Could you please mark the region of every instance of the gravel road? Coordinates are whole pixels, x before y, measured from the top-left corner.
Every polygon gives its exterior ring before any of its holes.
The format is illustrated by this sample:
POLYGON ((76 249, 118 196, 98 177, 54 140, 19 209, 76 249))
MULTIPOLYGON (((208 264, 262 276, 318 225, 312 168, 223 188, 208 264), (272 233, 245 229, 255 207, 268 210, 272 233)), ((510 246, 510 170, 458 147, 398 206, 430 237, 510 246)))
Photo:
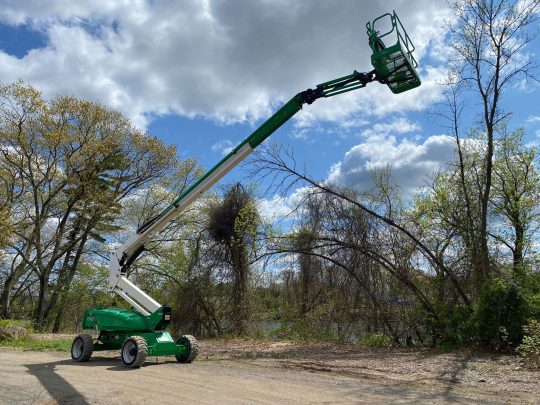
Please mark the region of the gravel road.
POLYGON ((424 384, 389 380, 379 377, 341 375, 322 371, 293 370, 274 365, 245 360, 228 360, 202 359, 191 364, 179 364, 172 358, 149 359, 141 369, 124 369, 115 354, 98 353, 87 363, 73 363, 65 353, 45 352, 28 352, 0 349, 0 404, 185 404, 248 404, 325 403, 330 404, 373 403, 534 403, 535 397, 518 395, 505 396, 487 391, 461 390, 442 384, 424 384))

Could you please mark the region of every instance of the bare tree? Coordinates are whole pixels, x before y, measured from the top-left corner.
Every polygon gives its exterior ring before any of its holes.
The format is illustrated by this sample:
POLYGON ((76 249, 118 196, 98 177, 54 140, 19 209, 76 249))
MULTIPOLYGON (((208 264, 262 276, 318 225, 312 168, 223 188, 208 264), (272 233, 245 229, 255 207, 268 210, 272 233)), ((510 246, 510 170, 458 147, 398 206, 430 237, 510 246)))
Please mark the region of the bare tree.
MULTIPOLYGON (((353 190, 336 187, 323 182, 317 182, 297 169, 293 154, 276 146, 271 146, 256 152, 253 162, 255 168, 254 175, 274 175, 272 182, 275 186, 279 187, 285 192, 299 183, 306 183, 319 193, 331 196, 355 207, 375 220, 380 221, 414 246, 414 251, 425 261, 427 266, 432 266, 446 276, 464 305, 470 309, 470 299, 455 273, 449 268, 444 263, 426 243, 416 236, 413 229, 408 229, 407 225, 400 223, 395 219, 388 217, 383 213, 377 212, 377 207, 371 207, 360 199, 360 195, 353 190)), ((380 256, 381 264, 386 264, 386 257, 380 256)))
MULTIPOLYGON (((503 109, 501 101, 505 91, 518 80, 534 80, 536 66, 532 57, 525 53, 524 49, 534 38, 536 33, 530 28, 538 19, 539 0, 459 0, 450 2, 456 20, 450 24, 450 43, 453 49, 452 78, 453 84, 462 90, 467 97, 470 90, 479 96, 482 108, 479 114, 480 131, 485 134, 486 147, 476 184, 478 189, 478 201, 472 201, 466 186, 463 182, 463 194, 465 199, 468 234, 472 236, 467 243, 475 273, 475 280, 480 284, 489 278, 491 265, 488 245, 489 231, 488 227, 489 203, 493 181, 493 163, 495 138, 497 127, 504 123, 510 114, 503 109), (479 217, 475 222, 472 208, 478 202, 479 217)), ((459 93, 453 92, 449 98, 450 116, 457 144, 458 155, 462 158, 458 127, 458 122, 462 106, 456 97, 459 93)))

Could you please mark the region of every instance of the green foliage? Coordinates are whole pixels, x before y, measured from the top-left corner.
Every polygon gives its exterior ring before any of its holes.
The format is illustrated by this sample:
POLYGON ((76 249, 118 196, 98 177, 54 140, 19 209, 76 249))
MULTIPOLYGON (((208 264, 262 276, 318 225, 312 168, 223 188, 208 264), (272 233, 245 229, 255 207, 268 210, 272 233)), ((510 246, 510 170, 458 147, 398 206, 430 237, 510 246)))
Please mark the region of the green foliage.
POLYGON ((78 273, 74 279, 69 289, 64 293, 61 305, 57 306, 50 315, 56 317, 59 310, 62 314, 61 319, 56 332, 64 331, 69 332, 75 331, 80 327, 84 310, 98 306, 110 307, 115 299, 107 291, 103 286, 106 285, 108 271, 105 266, 91 265, 84 263, 78 267, 78 273))
POLYGON ((378 332, 374 333, 371 333, 364 337, 358 340, 358 344, 362 346, 375 347, 391 347, 393 342, 392 338, 386 334, 382 332, 378 332))
MULTIPOLYGON (((95 244, 102 244, 126 224, 119 221, 124 202, 136 193, 158 183, 164 177, 179 174, 181 169, 194 170, 193 163, 180 169, 174 146, 166 146, 162 141, 135 128, 125 116, 100 104, 68 96, 59 96, 46 101, 34 87, 20 81, 9 85, 0 86, 0 248, 17 253, 16 260, 2 262, 3 283, 0 293, 1 316, 5 317, 34 314, 37 328, 59 330, 64 321, 64 308, 69 304, 76 286, 77 275, 86 259, 97 251, 89 262, 97 263, 100 248, 95 244), (4 220, 2 216, 11 214, 11 221, 4 220), (16 287, 23 279, 27 286, 16 287)), ((187 175, 178 181, 188 179, 187 175)))
POLYGON ((471 338, 474 333, 471 323, 471 314, 466 306, 458 304, 450 305, 447 303, 437 303, 437 309, 438 319, 436 320, 431 317, 426 318, 426 325, 434 334, 432 343, 436 345, 461 345, 471 343, 471 338))
POLYGON ((47 339, 37 338, 31 335, 17 339, 12 339, 0 340, 0 347, 18 348, 27 351, 52 351, 69 352, 72 344, 72 339, 57 338, 47 339))
POLYGON ((500 346, 513 345, 518 344, 523 336, 523 326, 530 315, 531 310, 529 301, 519 286, 513 282, 507 282, 501 278, 496 278, 486 286, 477 303, 473 319, 476 336, 481 340, 500 346))
POLYGON ((540 322, 532 318, 527 325, 523 327, 525 334, 523 338, 522 343, 518 346, 517 351, 520 355, 524 357, 531 368, 540 368, 540 322))
POLYGON ((0 327, 12 326, 21 327, 25 328, 28 332, 32 332, 33 328, 32 321, 28 320, 21 320, 5 319, 1 319, 0 322, 0 327))
POLYGON ((248 329, 247 323, 250 318, 249 292, 251 275, 250 259, 256 253, 256 236, 260 221, 255 201, 251 191, 245 189, 241 184, 237 184, 228 188, 222 200, 212 205, 209 211, 208 231, 212 240, 217 242, 214 251, 217 266, 224 266, 227 276, 223 285, 231 287, 226 294, 232 298, 228 317, 231 323, 230 329, 237 334, 245 334, 248 329))
POLYGON ((287 319, 280 322, 280 327, 271 332, 271 338, 301 341, 340 341, 340 335, 330 315, 334 302, 330 300, 325 303, 317 306, 300 318, 287 319))
POLYGON ((329 324, 318 319, 313 316, 307 317, 309 318, 295 320, 281 330, 281 338, 299 341, 339 341, 337 333, 333 330, 329 324))
MULTIPOLYGON (((10 238, 13 231, 13 227, 11 222, 9 210, 7 207, 2 207, 2 201, 0 201, 0 249, 3 249, 7 244, 10 238)), ((2 251, 0 251, 0 259, 2 256, 2 251)), ((0 186, 0 193, 2 193, 2 190, 0 186)), ((2 174, 0 171, 0 177, 2 174)))
MULTIPOLYGON (((41 338, 35 335, 27 334, 14 338, 4 338, 0 337, 0 347, 8 347, 21 349, 31 351, 61 351, 65 352, 70 350, 72 340, 68 339, 53 337, 49 339, 47 338, 41 338)), ((33 327, 32 322, 28 320, 18 320, 6 319, 4 320, 0 320, 0 328, 9 327, 23 328, 28 332, 33 332, 33 327)))

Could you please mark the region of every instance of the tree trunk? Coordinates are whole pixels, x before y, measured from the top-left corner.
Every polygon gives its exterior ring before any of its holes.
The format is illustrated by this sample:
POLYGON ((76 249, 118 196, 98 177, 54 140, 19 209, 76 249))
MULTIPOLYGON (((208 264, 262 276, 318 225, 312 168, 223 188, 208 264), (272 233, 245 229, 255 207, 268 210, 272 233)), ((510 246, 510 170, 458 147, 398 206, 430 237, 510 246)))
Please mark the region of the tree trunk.
POLYGON ((488 242, 488 226, 489 204, 492 183, 493 167, 493 156, 494 152, 493 137, 493 125, 492 123, 494 118, 491 114, 487 123, 488 131, 487 130, 488 146, 486 153, 486 178, 484 190, 481 194, 481 218, 480 241, 480 248, 478 260, 477 279, 480 288, 490 277, 490 260, 488 242))
POLYGON ((524 271, 524 255, 525 233, 524 228, 519 219, 514 223, 515 235, 515 241, 513 255, 513 270, 514 276, 518 278, 522 278, 524 271))
POLYGON ((303 316, 307 313, 308 309, 309 293, 310 288, 311 270, 311 257, 308 255, 300 254, 300 272, 301 292, 300 315, 303 316))
POLYGON ((48 294, 49 282, 48 271, 47 271, 40 274, 39 281, 39 288, 38 301, 34 319, 38 330, 43 330, 45 325, 44 324, 46 308, 46 299, 48 294))
POLYGON ((0 296, 0 303, 1 307, 0 318, 4 319, 8 319, 10 314, 11 292, 15 283, 15 279, 11 273, 6 279, 3 288, 2 293, 0 296))
POLYGON ((247 262, 246 252, 243 245, 231 246, 232 257, 233 277, 233 328, 236 334, 242 335, 247 332, 247 323, 249 319, 249 305, 247 291, 248 287, 249 269, 247 262))

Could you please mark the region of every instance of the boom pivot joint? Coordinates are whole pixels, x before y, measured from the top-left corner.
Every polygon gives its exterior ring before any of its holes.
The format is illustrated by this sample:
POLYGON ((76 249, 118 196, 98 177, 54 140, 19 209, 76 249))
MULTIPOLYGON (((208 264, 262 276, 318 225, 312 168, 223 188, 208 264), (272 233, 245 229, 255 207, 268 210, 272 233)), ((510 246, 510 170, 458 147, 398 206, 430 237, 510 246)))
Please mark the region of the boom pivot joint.
POLYGON ((364 87, 369 83, 375 81, 381 81, 382 78, 377 77, 375 70, 360 73, 355 70, 352 74, 327 82, 320 84, 314 89, 308 89, 298 94, 302 104, 311 104, 316 100, 320 98, 325 98, 364 87))

